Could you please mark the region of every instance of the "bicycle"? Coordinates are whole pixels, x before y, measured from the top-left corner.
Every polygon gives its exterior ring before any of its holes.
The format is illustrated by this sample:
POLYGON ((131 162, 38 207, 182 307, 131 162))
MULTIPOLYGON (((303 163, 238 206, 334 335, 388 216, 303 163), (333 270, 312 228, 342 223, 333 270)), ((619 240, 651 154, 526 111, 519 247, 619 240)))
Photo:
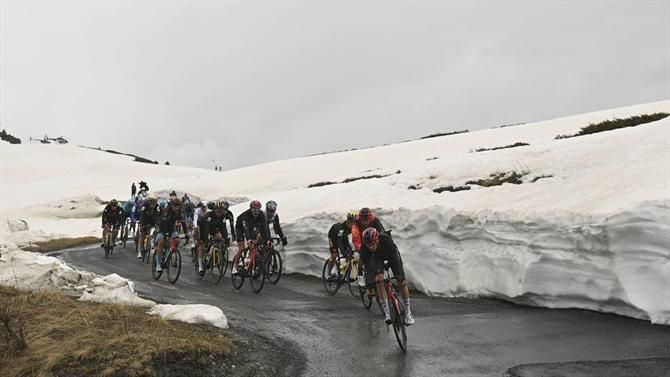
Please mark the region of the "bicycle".
POLYGON ((231 274, 232 283, 235 288, 239 290, 242 286, 246 278, 249 278, 252 289, 255 293, 259 293, 262 289, 264 285, 266 274, 266 272, 263 266, 262 260, 258 255, 258 251, 257 251, 249 256, 250 252, 249 248, 245 248, 242 252, 236 266, 237 268, 238 274, 231 274))
MULTIPOLYGON (((393 328, 396 339, 403 353, 406 353, 407 349, 407 339, 405 317, 406 310, 403 301, 398 299, 399 291, 397 277, 391 276, 390 269, 390 265, 388 261, 384 261, 384 285, 387 298, 390 304, 389 306, 391 318, 391 324, 393 328)), ((383 314, 383 310, 378 295, 374 295, 377 297, 377 302, 383 314)))
MULTIPOLYGON (((205 271, 209 270, 214 283, 218 284, 227 271, 229 254, 228 256, 228 248, 225 240, 220 240, 222 241, 208 242, 207 247, 208 252, 203 256, 203 260, 205 271)), ((205 276, 199 274, 199 268, 197 260, 196 258, 194 261, 195 272, 199 279, 201 279, 205 276)))
POLYGON ((328 295, 333 296, 338 292, 342 285, 347 284, 350 292, 354 297, 358 297, 360 293, 360 289, 357 285, 355 276, 357 275, 358 261, 351 257, 349 259, 344 256, 340 256, 338 252, 338 256, 334 264, 329 268, 330 259, 327 259, 324 264, 322 272, 322 280, 326 291, 328 295), (330 273, 337 267, 335 274, 330 273))
POLYGON ((151 260, 152 250, 154 247, 153 239, 154 241, 156 234, 155 228, 152 233, 150 227, 144 236, 143 242, 140 246, 142 255, 142 262, 148 264, 149 264, 151 260))
POLYGON ((278 237, 271 237, 272 242, 269 247, 265 247, 260 248, 261 254, 261 258, 265 267, 264 270, 266 274, 266 278, 270 283, 275 284, 280 280, 282 273, 283 264, 281 254, 276 250, 274 246, 279 244, 282 240, 278 237))
POLYGON ((169 250, 163 250, 162 258, 160 258, 160 265, 163 270, 158 272, 156 269, 157 264, 156 259, 156 253, 155 249, 151 256, 152 264, 152 275, 155 280, 159 280, 163 271, 167 272, 168 281, 172 284, 175 284, 179 277, 181 270, 181 254, 178 247, 176 245, 176 239, 167 238, 169 241, 169 250))

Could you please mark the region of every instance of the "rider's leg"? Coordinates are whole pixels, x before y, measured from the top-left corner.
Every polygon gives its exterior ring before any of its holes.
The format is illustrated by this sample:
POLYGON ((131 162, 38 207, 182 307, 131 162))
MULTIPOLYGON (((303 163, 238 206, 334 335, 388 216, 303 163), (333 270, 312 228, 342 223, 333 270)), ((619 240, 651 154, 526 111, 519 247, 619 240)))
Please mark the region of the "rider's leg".
POLYGON ((156 239, 157 243, 155 251, 156 259, 155 264, 156 262, 156 271, 162 271, 162 268, 161 263, 163 250, 164 240, 164 236, 162 232, 158 232, 156 239))
POLYGON ((389 255, 389 261, 392 270, 398 281, 400 292, 405 308, 405 322, 409 325, 414 324, 414 319, 411 311, 410 302, 410 297, 406 279, 405 277, 404 268, 400 254, 396 252, 389 255))
POLYGON ((376 288, 378 297, 380 301, 385 315, 385 319, 386 323, 390 323, 391 321, 389 304, 388 301, 384 285, 384 277, 383 273, 377 273, 375 277, 376 288))
POLYGON ((237 268, 237 264, 239 263, 239 259, 245 247, 245 243, 243 239, 242 241, 238 241, 238 249, 233 259, 232 272, 234 274, 238 273, 237 268))

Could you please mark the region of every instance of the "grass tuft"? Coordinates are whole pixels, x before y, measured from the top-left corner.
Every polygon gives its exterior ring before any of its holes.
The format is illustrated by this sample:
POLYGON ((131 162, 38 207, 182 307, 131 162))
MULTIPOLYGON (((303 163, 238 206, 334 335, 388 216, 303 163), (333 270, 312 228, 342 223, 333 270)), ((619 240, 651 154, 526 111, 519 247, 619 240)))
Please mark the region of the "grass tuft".
POLYGON ((669 113, 655 113, 649 114, 639 115, 621 119, 617 118, 597 123, 592 123, 587 126, 582 128, 577 134, 569 135, 557 135, 554 139, 562 139, 591 134, 623 128, 632 127, 660 120, 670 115, 669 113))
POLYGON ((85 237, 67 238, 54 239, 47 241, 30 243, 30 245, 21 247, 24 251, 38 252, 43 253, 81 246, 85 246, 101 242, 101 238, 89 236, 85 237))
POLYGON ((41 375, 112 376, 153 376, 160 370, 179 368, 179 372, 173 375, 199 375, 210 366, 212 357, 220 357, 230 351, 232 343, 223 330, 209 327, 164 320, 157 316, 148 316, 142 309, 119 305, 87 303, 77 301, 58 292, 27 292, 0 286, 0 300, 20 300, 27 334, 27 347, 20 352, 12 352, 5 343, 0 344, 0 368, 3 376, 11 377, 41 375), (174 365, 167 361, 177 361, 174 365))

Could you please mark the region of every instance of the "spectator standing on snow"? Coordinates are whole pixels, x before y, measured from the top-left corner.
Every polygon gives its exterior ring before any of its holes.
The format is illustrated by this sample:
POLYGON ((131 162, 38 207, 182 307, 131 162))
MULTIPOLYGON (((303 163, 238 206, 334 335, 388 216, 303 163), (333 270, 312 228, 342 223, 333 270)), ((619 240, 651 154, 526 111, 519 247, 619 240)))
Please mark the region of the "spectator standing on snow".
POLYGON ((131 196, 133 199, 136 195, 137 188, 134 182, 132 182, 131 189, 131 196))

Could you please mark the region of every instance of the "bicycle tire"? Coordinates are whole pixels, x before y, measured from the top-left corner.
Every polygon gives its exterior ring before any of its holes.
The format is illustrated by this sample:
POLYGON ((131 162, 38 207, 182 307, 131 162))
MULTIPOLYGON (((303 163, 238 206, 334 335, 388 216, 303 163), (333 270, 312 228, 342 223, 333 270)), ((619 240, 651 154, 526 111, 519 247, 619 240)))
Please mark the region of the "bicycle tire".
POLYGON ((217 284, 220 282, 223 276, 223 264, 222 257, 223 253, 219 248, 215 248, 213 251, 212 257, 209 262, 209 265, 211 272, 210 274, 213 282, 217 284))
POLYGON ((281 279, 283 264, 281 256, 278 251, 272 249, 267 259, 266 264, 266 269, 269 283, 276 284, 281 279))
POLYGON ((238 258, 237 268, 238 274, 232 274, 231 272, 231 279, 233 287, 238 290, 243 286, 245 277, 244 263, 245 253, 241 253, 239 260, 238 258))
POLYGON ((346 284, 348 285, 349 291, 352 296, 356 298, 358 298, 361 292, 360 291, 357 279, 357 275, 356 277, 352 277, 353 268, 352 267, 353 263, 350 262, 345 273, 344 279, 346 284))
MULTIPOLYGON (((322 279, 324 287, 328 295, 332 296, 336 295, 340 288, 342 284, 342 280, 340 279, 339 272, 339 267, 338 270, 338 274, 336 280, 332 281, 330 274, 330 270, 328 266, 329 260, 327 259, 324 264, 322 274, 322 279)), ((337 259, 335 263, 340 263, 337 259)))
POLYGON ((156 268, 157 263, 156 262, 156 255, 155 251, 150 255, 149 259, 152 261, 151 266, 152 276, 155 280, 159 280, 162 274, 162 271, 157 271, 156 268))
POLYGON ((406 326, 404 320, 404 313, 403 304, 398 300, 399 310, 395 306, 391 304, 392 308, 391 312, 393 317, 393 328, 396 339, 403 353, 406 353, 407 349, 407 341, 406 326))
POLYGON ((229 256, 229 252, 228 247, 224 246, 222 250, 222 260, 223 266, 222 277, 224 277, 227 272, 228 268, 229 263, 230 265, 229 256))
POLYGON ((175 284, 179 278, 181 271, 182 264, 181 261, 181 254, 178 248, 176 248, 169 253, 166 263, 167 275, 168 280, 171 284, 175 284))
POLYGON ((265 267, 263 264, 261 259, 258 256, 251 267, 251 271, 250 282, 252 289, 254 293, 259 293, 262 289, 264 285, 265 281, 266 274, 265 267))

